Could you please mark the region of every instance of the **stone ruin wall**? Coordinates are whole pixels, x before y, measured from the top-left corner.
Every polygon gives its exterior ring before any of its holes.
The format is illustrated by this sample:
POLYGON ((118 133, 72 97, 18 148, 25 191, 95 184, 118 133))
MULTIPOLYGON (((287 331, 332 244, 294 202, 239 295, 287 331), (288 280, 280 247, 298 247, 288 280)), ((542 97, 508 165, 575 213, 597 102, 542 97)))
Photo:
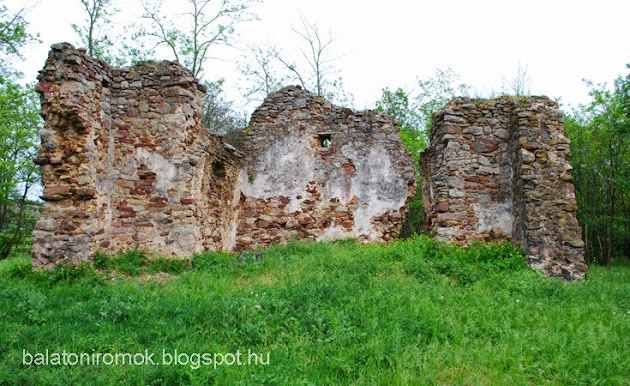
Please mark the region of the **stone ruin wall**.
POLYGON ((41 94, 42 115, 47 123, 41 132, 42 146, 36 163, 41 165, 45 211, 34 232, 33 266, 51 266, 60 262, 73 264, 90 259, 97 248, 110 253, 136 247, 170 256, 187 256, 208 249, 229 248, 230 224, 225 219, 234 214, 234 208, 223 204, 234 191, 223 187, 235 185, 240 155, 203 127, 200 122, 203 89, 187 70, 172 62, 147 63, 131 68, 111 68, 103 62, 92 58, 68 44, 54 45, 44 68, 40 73, 37 91, 41 94), (225 206, 217 211, 217 202, 225 206))
POLYGON ((283 242, 293 239, 318 241, 351 238, 363 241, 387 241, 397 238, 407 210, 407 204, 415 192, 415 167, 399 136, 399 129, 391 117, 373 111, 357 112, 332 105, 321 97, 305 92, 298 87, 289 87, 280 92, 272 93, 253 114, 249 129, 244 141, 245 167, 239 175, 240 201, 236 249, 240 250, 275 242, 283 242), (330 141, 330 146, 324 146, 324 141, 330 141))
POLYGON ((45 127, 41 130, 42 147, 35 162, 41 166, 45 210, 33 233, 32 266, 53 268, 58 263, 75 265, 91 259, 97 249, 109 253, 136 248, 160 255, 183 258, 207 250, 237 251, 292 240, 326 240, 351 237, 367 241, 387 241, 397 236, 410 198, 415 190, 413 158, 404 149, 395 124, 389 117, 373 112, 356 112, 338 107, 295 86, 270 95, 255 113, 241 152, 228 145, 200 124, 203 88, 190 72, 173 62, 149 62, 128 68, 113 68, 64 43, 53 45, 45 66, 38 77, 45 127), (332 145, 328 148, 320 146, 322 137, 330 138, 332 145))
POLYGON ((570 142, 564 135, 564 120, 557 104, 544 97, 505 97, 486 101, 457 98, 434 116, 429 148, 421 156, 422 193, 428 229, 439 239, 461 243, 477 240, 513 240, 523 248, 531 265, 552 275, 570 279, 584 278, 587 268, 584 259, 584 245, 576 214, 577 207, 569 162, 570 142))
MULTIPOLYGON (((113 68, 66 43, 54 45, 37 84, 46 125, 41 131, 42 147, 35 162, 41 165, 45 211, 34 232, 33 267, 45 267, 89 261, 98 249, 108 253, 137 248, 163 256, 184 258, 208 250, 240 251, 293 240, 326 240, 353 238, 365 241, 386 241, 396 238, 416 187, 413 160, 402 145, 395 122, 388 116, 371 111, 357 112, 339 107, 296 86, 271 94, 254 113, 239 152, 200 124, 204 87, 186 70, 174 62, 147 62, 131 68, 113 68)), ((557 105, 547 98, 503 98, 482 102, 458 98, 435 115, 430 147, 423 154, 420 161, 427 226, 439 239, 461 243, 477 240, 513 240, 523 247, 532 265, 556 276, 572 279, 585 277, 584 246, 575 214, 577 208, 568 159, 570 145, 563 132, 563 119, 557 105)))

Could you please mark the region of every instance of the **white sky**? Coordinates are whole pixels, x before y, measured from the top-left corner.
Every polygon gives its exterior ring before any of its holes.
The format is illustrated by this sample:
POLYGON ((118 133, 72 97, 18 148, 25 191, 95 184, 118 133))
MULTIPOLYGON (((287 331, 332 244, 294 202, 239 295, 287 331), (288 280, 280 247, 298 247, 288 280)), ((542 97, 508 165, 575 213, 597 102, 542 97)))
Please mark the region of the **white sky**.
MULTIPOLYGON (((261 21, 239 26, 241 45, 271 42, 289 52, 295 52, 296 36, 291 31, 291 25, 298 25, 300 12, 310 21, 317 21, 322 29, 330 29, 335 39, 335 49, 340 57, 336 62, 347 90, 353 93, 355 108, 372 108, 383 87, 413 89, 416 79, 431 76, 436 68, 451 68, 461 76, 461 80, 481 94, 500 89, 503 79, 514 76, 519 62, 529 69, 532 93, 546 95, 574 105, 588 101, 587 88, 582 82, 583 78, 598 82, 610 82, 620 74, 626 73, 625 64, 630 62, 630 0, 571 1, 557 0, 500 1, 488 0, 386 0, 266 0, 255 8, 261 21)), ((50 45, 62 41, 76 43, 77 39, 70 26, 83 18, 80 0, 30 0, 32 9, 26 17, 31 31, 40 33, 43 43, 31 46, 24 50, 26 60, 18 65, 28 81, 34 81, 38 70, 42 68, 50 45)), ((219 53, 226 60, 207 63, 206 79, 224 77, 229 99, 242 100, 237 85, 241 79, 234 63, 240 54, 236 49, 219 53)), ((117 18, 121 22, 135 17, 138 0, 114 0, 121 12, 117 18)), ((20 7, 26 0, 4 1, 11 8, 20 7)))

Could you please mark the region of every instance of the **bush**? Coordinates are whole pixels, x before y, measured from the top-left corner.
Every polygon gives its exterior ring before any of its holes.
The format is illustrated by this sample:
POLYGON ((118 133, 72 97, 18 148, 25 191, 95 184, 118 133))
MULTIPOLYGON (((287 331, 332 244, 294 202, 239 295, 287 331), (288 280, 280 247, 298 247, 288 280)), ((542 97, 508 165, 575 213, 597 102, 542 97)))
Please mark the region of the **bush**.
POLYGON ((412 236, 421 234, 425 226, 425 217, 421 191, 421 182, 418 178, 418 183, 416 192, 413 198, 410 200, 407 213, 401 229, 400 236, 402 238, 408 238, 412 236))
POLYGON ((113 259, 113 265, 116 270, 128 275, 133 276, 137 276, 141 274, 147 259, 144 253, 138 250, 131 250, 124 253, 119 253, 117 258, 113 259))
POLYGON ((113 257, 101 252, 96 252, 93 261, 93 266, 97 269, 108 271, 114 270, 129 276, 138 276, 144 273, 148 273, 153 274, 163 272, 177 275, 186 271, 190 266, 190 259, 173 259, 161 258, 149 259, 144 252, 137 250, 130 250, 130 251, 118 253, 116 257, 113 257))
POLYGON ((51 285, 61 282, 75 282, 86 279, 96 279, 97 282, 101 277, 93 268, 89 263, 84 262, 76 266, 68 265, 64 266, 59 263, 53 271, 39 271, 35 273, 41 276, 44 276, 51 285))
POLYGON ((113 262, 109 255, 99 251, 97 251, 94 256, 93 260, 93 264, 95 268, 103 270, 108 270, 113 268, 114 267, 113 262))
POLYGON ((16 259, 16 263, 10 268, 10 277, 15 278, 23 279, 29 277, 33 273, 29 259, 16 259))

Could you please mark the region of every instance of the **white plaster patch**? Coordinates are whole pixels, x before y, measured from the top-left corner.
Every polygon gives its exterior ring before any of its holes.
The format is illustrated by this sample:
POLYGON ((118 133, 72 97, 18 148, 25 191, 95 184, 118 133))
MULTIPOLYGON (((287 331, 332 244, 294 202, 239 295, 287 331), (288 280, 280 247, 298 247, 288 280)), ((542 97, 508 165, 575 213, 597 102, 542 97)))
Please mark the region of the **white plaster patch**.
MULTIPOLYGON (((266 198, 282 196, 293 198, 304 193, 305 188, 310 181, 316 180, 315 171, 315 162, 310 144, 306 138, 291 135, 286 137, 276 139, 266 151, 260 155, 254 163, 255 167, 254 171, 255 177, 251 182, 246 170, 242 170, 239 175, 239 185, 242 192, 248 197, 261 198, 266 198)), ((291 200, 291 209, 299 208, 299 203, 291 200)))
POLYGON ((339 226, 332 226, 324 229, 322 233, 317 236, 316 241, 331 241, 355 237, 355 232, 352 231, 348 231, 343 228, 339 226))
POLYGON ((178 169, 160 154, 153 152, 149 152, 142 148, 136 148, 136 159, 139 163, 147 166, 150 170, 156 174, 157 178, 156 184, 154 188, 156 191, 162 194, 166 194, 167 188, 173 184, 177 176, 178 169))
POLYGON ((301 210, 301 205, 305 198, 299 199, 296 197, 292 197, 289 204, 288 209, 288 210, 290 213, 297 212, 301 210))
POLYGON ((371 223, 371 219, 391 210, 398 210, 404 206, 408 192, 406 182, 392 163, 389 153, 382 146, 373 146, 366 155, 361 155, 349 145, 345 145, 340 151, 353 162, 357 173, 348 180, 348 176, 337 170, 331 173, 327 183, 327 199, 338 198, 345 203, 349 201, 355 196, 359 198, 359 205, 354 214, 355 225, 348 237, 358 237, 362 235, 373 241, 382 236, 371 223))
POLYGON ((439 227, 436 230, 436 238, 441 241, 446 241, 448 240, 455 235, 455 231, 451 228, 447 228, 439 227))
POLYGON ((503 201, 505 202, 490 202, 482 205, 478 204, 472 204, 471 206, 473 209, 478 220, 477 229, 475 230, 479 233, 489 231, 493 228, 497 228, 502 229, 504 233, 509 235, 512 234, 513 218, 511 202, 503 201))

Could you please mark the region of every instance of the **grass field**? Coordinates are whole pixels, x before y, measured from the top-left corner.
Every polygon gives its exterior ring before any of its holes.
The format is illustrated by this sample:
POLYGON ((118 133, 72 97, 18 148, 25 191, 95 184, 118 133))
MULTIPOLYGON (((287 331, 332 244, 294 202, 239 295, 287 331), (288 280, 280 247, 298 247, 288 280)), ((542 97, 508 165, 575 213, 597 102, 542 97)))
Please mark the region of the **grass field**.
MULTIPOLYGON (((525 267, 521 252, 506 245, 480 244, 463 249, 420 237, 387 245, 362 246, 349 241, 311 244, 296 243, 270 248, 239 263, 234 255, 212 252, 181 263, 147 259, 137 251, 115 257, 97 256, 97 272, 89 267, 45 273, 30 271, 29 260, 15 258, 0 262, 0 384, 101 384, 119 382, 127 384, 457 384, 630 384, 630 265, 618 263, 609 270, 592 266, 586 281, 570 283, 549 279, 525 267), (50 353, 100 354, 153 353, 154 364, 141 364, 140 356, 135 357, 136 364, 101 365, 23 365, 47 349, 50 353), (164 351, 172 356, 177 349, 183 364, 164 364, 169 358, 164 351), (240 358, 242 365, 225 363, 240 358), (258 365, 247 355, 255 352, 258 365)), ((67 355, 67 363, 78 358, 67 355)))

